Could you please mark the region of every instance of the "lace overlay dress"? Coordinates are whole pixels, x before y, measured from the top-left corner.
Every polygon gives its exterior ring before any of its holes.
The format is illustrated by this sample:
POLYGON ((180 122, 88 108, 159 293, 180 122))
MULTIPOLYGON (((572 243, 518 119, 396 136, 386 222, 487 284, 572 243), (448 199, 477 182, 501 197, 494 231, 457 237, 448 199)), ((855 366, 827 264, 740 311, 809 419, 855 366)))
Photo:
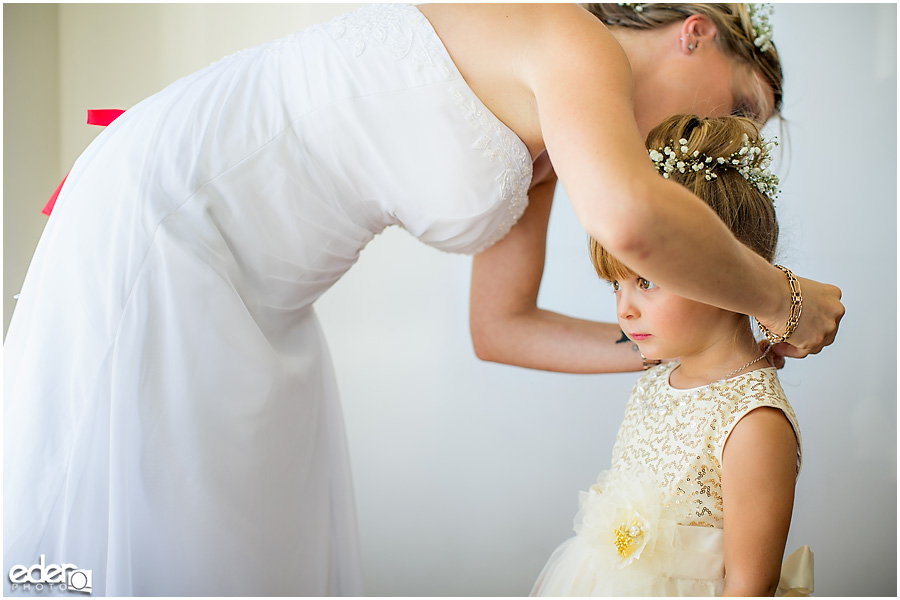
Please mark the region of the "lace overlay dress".
MULTIPOLYGON (((729 435, 741 418, 758 407, 773 407, 783 411, 797 435, 797 470, 801 463, 800 433, 794 412, 785 397, 774 368, 759 369, 710 386, 681 390, 669 386, 668 378, 677 363, 652 368, 639 379, 632 392, 613 450, 611 469, 600 474, 598 481, 589 491, 580 493, 578 514, 575 519, 576 536, 565 542, 553 553, 534 586, 532 596, 719 596, 724 588, 723 511, 721 481, 722 452, 729 435)), ((811 588, 811 555, 805 546, 792 561, 799 563, 800 575, 794 565, 782 578, 789 586, 811 588)))
MULTIPOLYGON (((429 22, 413 5, 378 4, 229 57, 180 80, 129 109, 97 137, 72 167, 36 251, 10 326, 4 352, 4 574, 14 565, 71 564, 92 572, 93 595, 357 595, 362 593, 357 529, 344 424, 331 362, 312 303, 351 267, 366 244, 387 226, 399 225, 424 242, 447 252, 478 253, 502 238, 525 211, 533 164, 525 145, 481 103, 462 78, 429 22)), ((6 593, 24 593, 5 578, 6 593)))

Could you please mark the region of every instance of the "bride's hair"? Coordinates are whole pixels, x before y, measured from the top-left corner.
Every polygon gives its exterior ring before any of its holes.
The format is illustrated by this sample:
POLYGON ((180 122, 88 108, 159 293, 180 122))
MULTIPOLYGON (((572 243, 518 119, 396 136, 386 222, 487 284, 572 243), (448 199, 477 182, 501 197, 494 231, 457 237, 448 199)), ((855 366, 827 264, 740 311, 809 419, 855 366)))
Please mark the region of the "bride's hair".
MULTIPOLYGON (((667 169, 667 178, 684 186, 707 203, 718 215, 739 241, 770 262, 774 260, 779 231, 773 202, 769 194, 775 195, 774 189, 768 188, 768 194, 760 190, 758 171, 741 173, 740 167, 730 164, 731 156, 753 156, 756 151, 751 149, 767 147, 760 137, 758 126, 749 119, 733 116, 703 119, 690 115, 681 115, 668 118, 649 133, 645 144, 651 150, 672 148, 685 141, 691 153, 697 153, 698 159, 683 159, 698 164, 698 168, 667 169), (724 164, 717 161, 719 157, 726 158, 724 164)), ((608 281, 638 276, 634 272, 610 254, 596 240, 590 239, 590 257, 599 276, 608 281)), ((657 162, 658 168, 666 168, 662 162, 657 162)))
MULTIPOLYGON (((763 44, 765 51, 755 44, 760 34, 755 26, 747 4, 739 3, 701 3, 647 4, 585 3, 581 5, 608 26, 643 30, 660 28, 685 19, 696 14, 708 18, 716 27, 716 42, 721 51, 762 74, 774 94, 774 113, 780 112, 782 105, 783 73, 777 51, 773 43, 763 44)), ((757 106, 764 106, 764 102, 758 97, 757 106)))

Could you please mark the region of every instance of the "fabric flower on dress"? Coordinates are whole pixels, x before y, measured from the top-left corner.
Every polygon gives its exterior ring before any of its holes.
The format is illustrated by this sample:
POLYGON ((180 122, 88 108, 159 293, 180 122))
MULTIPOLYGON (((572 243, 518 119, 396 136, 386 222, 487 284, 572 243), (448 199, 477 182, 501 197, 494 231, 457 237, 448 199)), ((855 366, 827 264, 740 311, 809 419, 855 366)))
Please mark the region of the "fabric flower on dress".
POLYGON ((587 492, 580 492, 579 511, 575 518, 575 532, 593 549, 592 569, 601 570, 611 565, 615 568, 656 574, 663 573, 674 559, 678 533, 677 526, 680 516, 675 510, 665 506, 662 492, 649 472, 625 472, 612 470, 601 473, 596 484, 587 492))

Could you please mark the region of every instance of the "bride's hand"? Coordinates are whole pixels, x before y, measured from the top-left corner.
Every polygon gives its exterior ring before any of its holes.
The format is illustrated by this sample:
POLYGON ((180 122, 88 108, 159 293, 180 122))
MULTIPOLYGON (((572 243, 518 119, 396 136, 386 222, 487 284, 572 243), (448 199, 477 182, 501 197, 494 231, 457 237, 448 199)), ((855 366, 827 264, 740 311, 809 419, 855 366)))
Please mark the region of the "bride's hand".
POLYGON ((779 346, 786 346, 786 344, 778 344, 772 345, 770 350, 770 343, 766 338, 758 341, 759 352, 764 352, 769 351, 766 356, 766 360, 770 366, 776 367, 778 369, 785 367, 785 360, 784 356, 778 353, 779 346))
MULTIPOLYGON (((823 348, 833 342, 845 310, 841 302, 841 291, 836 286, 798 277, 802 296, 802 310, 797 328, 786 343, 774 344, 771 353, 777 361, 783 361, 785 357, 800 358, 820 352, 823 348)), ((763 323, 777 333, 784 330, 786 319, 782 318, 779 324, 763 323)))

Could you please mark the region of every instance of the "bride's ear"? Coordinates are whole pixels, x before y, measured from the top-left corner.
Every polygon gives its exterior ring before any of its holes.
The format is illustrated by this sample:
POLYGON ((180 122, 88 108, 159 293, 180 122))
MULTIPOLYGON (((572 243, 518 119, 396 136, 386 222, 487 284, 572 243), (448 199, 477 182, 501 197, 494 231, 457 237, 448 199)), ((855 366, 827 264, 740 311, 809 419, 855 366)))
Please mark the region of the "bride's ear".
POLYGON ((695 14, 687 18, 682 24, 680 32, 680 46, 683 53, 690 54, 703 44, 710 45, 714 42, 716 34, 716 27, 714 23, 706 17, 702 15, 695 14))

